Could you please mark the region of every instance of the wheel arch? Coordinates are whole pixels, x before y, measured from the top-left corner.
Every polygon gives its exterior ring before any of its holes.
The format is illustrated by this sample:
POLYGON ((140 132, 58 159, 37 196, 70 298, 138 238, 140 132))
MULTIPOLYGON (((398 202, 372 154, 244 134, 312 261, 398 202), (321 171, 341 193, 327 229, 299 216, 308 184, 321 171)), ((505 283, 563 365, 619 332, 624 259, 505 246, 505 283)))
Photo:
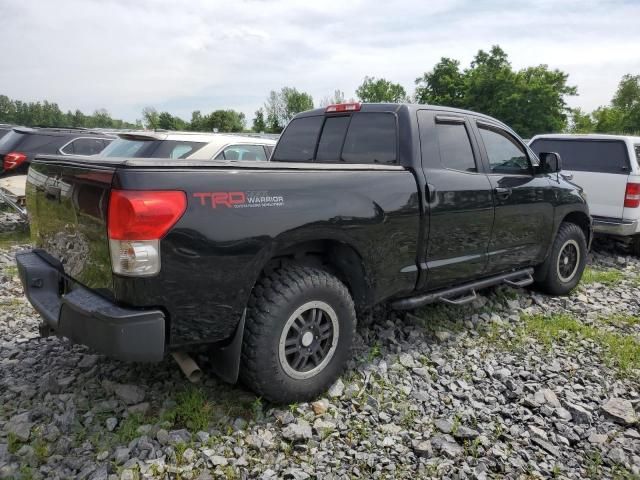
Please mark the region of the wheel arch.
POLYGON ((586 213, 581 211, 571 211, 564 216, 559 223, 556 232, 556 236, 559 228, 562 223, 571 223, 575 224, 580 227, 584 234, 587 242, 587 246, 591 246, 590 245, 592 238, 592 227, 591 220, 590 216, 586 213))
POLYGON ((343 241, 331 238, 296 241, 278 245, 264 263, 255 281, 256 283, 260 277, 284 265, 295 263, 301 265, 311 266, 324 269, 333 274, 346 285, 357 307, 363 307, 371 303, 371 289, 367 281, 367 270, 362 256, 358 250, 352 245, 343 241))

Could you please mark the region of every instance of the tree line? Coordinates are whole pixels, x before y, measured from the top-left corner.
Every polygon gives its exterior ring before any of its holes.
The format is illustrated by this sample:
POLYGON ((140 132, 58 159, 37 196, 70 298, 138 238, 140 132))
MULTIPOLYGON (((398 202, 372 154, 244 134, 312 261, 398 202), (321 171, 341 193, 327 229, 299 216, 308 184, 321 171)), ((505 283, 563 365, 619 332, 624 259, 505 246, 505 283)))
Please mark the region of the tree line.
POLYGON ((90 114, 85 114, 79 110, 63 112, 56 103, 46 101, 40 102, 25 102, 18 100, 12 100, 5 95, 0 95, 0 123, 5 123, 24 126, 76 127, 93 128, 112 128, 116 129, 137 128, 143 128, 140 122, 132 123, 112 118, 107 109, 99 109, 90 114))
MULTIPOLYGON (((414 92, 410 95, 401 84, 386 79, 366 76, 355 92, 358 101, 365 102, 416 103, 440 105, 468 109, 492 116, 508 124, 525 138, 540 133, 568 131, 573 132, 631 133, 640 131, 640 75, 624 75, 610 105, 600 107, 590 113, 567 107, 566 98, 577 95, 577 87, 568 84, 568 75, 557 69, 551 69, 546 65, 531 66, 518 70, 513 69, 506 52, 498 46, 493 46, 489 51, 479 50, 467 68, 462 68, 459 60, 444 57, 431 69, 416 79, 414 92)), ((106 109, 97 110, 90 116, 79 111, 63 113, 55 102, 22 102, 0 95, 0 122, 32 126, 36 125, 117 128, 140 128, 200 131, 239 132, 249 130, 244 113, 231 109, 222 109, 207 113, 195 110, 188 121, 165 111, 159 112, 153 107, 144 107, 141 119, 134 124, 111 118, 106 109)), ((270 92, 262 107, 256 111, 250 130, 256 132, 279 133, 296 113, 314 108, 314 101, 311 95, 291 87, 284 87, 270 92)), ((347 100, 343 91, 336 89, 333 94, 321 99, 318 106, 356 101, 352 98, 347 100)))

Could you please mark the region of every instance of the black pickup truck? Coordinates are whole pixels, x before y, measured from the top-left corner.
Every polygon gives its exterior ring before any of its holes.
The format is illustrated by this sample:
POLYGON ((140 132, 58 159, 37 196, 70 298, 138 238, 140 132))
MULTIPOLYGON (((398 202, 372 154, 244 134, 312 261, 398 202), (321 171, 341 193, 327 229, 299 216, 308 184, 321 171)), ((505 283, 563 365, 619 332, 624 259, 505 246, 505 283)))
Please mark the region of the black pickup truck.
POLYGON ((397 309, 411 309, 436 301, 458 304, 473 300, 476 289, 502 283, 517 286, 533 284, 552 294, 565 294, 575 287, 582 274, 591 237, 591 220, 581 190, 558 175, 561 159, 554 153, 535 155, 510 128, 490 117, 467 111, 425 105, 343 104, 299 114, 288 124, 269 162, 223 162, 178 160, 41 157, 33 162, 28 175, 27 202, 36 249, 18 254, 17 263, 27 297, 43 317, 41 335, 62 335, 113 357, 133 361, 160 361, 166 354, 211 351, 218 375, 231 382, 239 379, 268 400, 284 402, 315 397, 337 378, 349 357, 356 324, 356 313, 384 301, 397 309))

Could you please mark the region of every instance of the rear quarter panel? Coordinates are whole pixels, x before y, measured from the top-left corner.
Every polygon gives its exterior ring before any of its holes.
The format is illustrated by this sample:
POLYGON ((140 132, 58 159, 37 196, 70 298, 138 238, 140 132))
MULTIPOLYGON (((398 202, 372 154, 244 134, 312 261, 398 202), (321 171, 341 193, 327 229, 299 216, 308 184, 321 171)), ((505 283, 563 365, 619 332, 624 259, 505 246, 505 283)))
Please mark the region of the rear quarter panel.
POLYGON ((172 347, 184 345, 220 341, 231 336, 248 301, 252 289, 266 263, 279 251, 289 246, 311 240, 334 240, 352 246, 361 258, 372 302, 414 290, 416 279, 415 265, 420 209, 415 178, 409 170, 397 169, 371 171, 285 170, 211 169, 203 170, 175 169, 171 170, 135 169, 118 171, 113 188, 153 190, 171 189, 184 190, 188 197, 187 211, 161 243, 161 272, 158 277, 133 279, 115 277, 114 292, 117 299, 125 304, 154 306, 163 305, 171 315, 170 342, 172 347))

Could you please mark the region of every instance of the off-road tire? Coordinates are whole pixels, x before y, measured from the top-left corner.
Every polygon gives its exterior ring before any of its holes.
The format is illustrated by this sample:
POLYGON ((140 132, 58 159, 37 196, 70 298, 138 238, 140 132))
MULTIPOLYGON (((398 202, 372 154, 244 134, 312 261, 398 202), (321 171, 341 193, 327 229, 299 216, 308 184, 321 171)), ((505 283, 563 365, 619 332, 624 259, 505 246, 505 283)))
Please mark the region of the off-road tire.
POLYGON ((324 391, 338 378, 350 356, 356 325, 356 317, 354 305, 347 287, 333 275, 321 269, 295 265, 283 267, 261 278, 254 288, 248 306, 242 347, 240 377, 243 384, 265 399, 277 403, 288 403, 312 399, 324 391), (294 378, 287 373, 280 356, 281 337, 287 323, 296 311, 309 302, 323 302, 334 310, 339 327, 335 348, 325 367, 309 378, 294 378))
POLYGON ((582 276, 586 264, 588 252, 587 242, 583 231, 577 224, 565 222, 561 224, 553 244, 550 254, 544 263, 537 268, 534 277, 536 280, 535 286, 548 294, 557 295, 565 295, 575 288, 582 276), (562 258, 559 262, 559 256, 564 252, 566 248, 572 248, 577 246, 578 258, 575 273, 569 277, 569 273, 564 279, 561 271, 562 258))

